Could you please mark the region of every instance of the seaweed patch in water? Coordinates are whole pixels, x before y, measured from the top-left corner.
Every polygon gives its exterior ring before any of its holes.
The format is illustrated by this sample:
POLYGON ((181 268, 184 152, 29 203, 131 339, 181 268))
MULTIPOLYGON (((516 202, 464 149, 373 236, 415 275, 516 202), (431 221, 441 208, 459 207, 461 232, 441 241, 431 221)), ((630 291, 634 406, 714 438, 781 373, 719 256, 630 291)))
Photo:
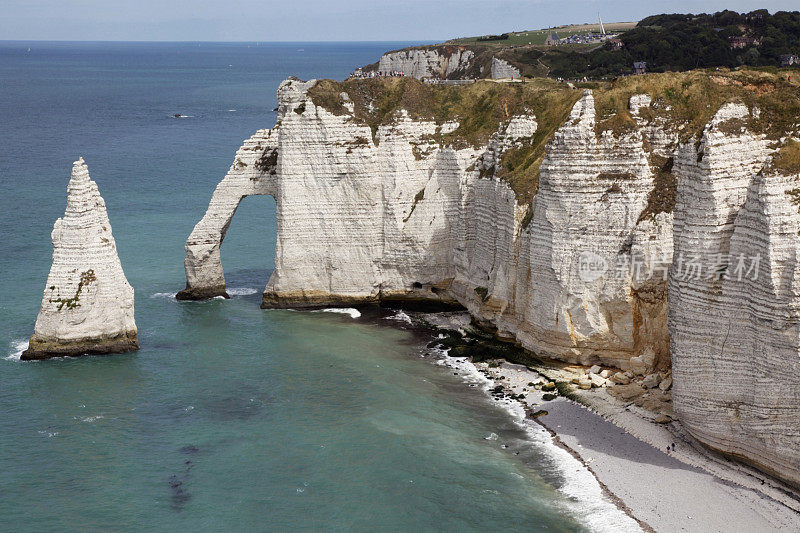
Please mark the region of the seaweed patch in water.
POLYGON ((185 485, 190 477, 190 471, 194 465, 191 460, 186 460, 184 464, 186 465, 185 471, 180 476, 175 474, 171 475, 168 482, 171 492, 171 509, 178 511, 182 511, 186 504, 191 500, 192 496, 186 489, 185 485))

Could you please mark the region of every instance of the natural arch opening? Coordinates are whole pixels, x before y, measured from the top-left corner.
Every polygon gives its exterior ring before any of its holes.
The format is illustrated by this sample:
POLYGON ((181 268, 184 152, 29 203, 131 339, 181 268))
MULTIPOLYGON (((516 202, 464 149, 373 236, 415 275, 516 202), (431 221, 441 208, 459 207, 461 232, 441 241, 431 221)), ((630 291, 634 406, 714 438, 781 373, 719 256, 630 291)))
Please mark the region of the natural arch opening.
POLYGON ((226 290, 229 296, 249 295, 262 292, 274 268, 277 233, 276 203, 273 197, 268 195, 244 197, 232 218, 220 250, 222 267, 224 271, 226 290))
MULTIPOLYGON (((246 197, 256 195, 268 195, 274 198, 279 164, 277 141, 272 130, 260 130, 240 147, 226 176, 217 186, 212 196, 205 214, 195 227, 186 242, 185 270, 187 279, 186 288, 175 295, 178 300, 198 300, 221 296, 228 297, 225 277, 222 265, 220 249, 240 204, 246 197)), ((237 224, 238 229, 226 248, 260 249, 265 237, 263 229, 256 225, 237 224)), ((266 213, 271 213, 269 235, 276 235, 276 206, 273 198, 266 213)), ((257 211, 258 207, 252 201, 241 209, 245 212, 257 211)), ((274 258, 275 237, 268 238, 271 243, 272 257, 274 258)), ((268 267, 273 261, 266 258, 263 264, 268 267)), ((260 285, 266 285, 265 279, 260 285)))

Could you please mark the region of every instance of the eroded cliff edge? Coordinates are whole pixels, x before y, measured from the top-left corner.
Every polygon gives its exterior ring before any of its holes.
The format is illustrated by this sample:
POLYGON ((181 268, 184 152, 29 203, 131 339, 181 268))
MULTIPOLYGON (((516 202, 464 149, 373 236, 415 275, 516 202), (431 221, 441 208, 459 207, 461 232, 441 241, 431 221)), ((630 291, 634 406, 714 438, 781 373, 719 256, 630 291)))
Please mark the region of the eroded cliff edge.
MULTIPOLYGON (((569 362, 600 363, 640 373, 672 365, 675 377, 675 409, 694 436, 715 448, 746 459, 792 483, 800 482, 796 450, 800 441, 799 359, 795 308, 798 300, 786 262, 797 250, 797 210, 786 191, 798 178, 791 154, 799 110, 797 86, 769 73, 693 73, 636 77, 581 92, 547 80, 513 85, 479 82, 465 87, 433 87, 408 79, 351 80, 347 82, 286 80, 279 89, 279 124, 246 140, 213 197, 208 211, 187 241, 185 298, 203 298, 226 293, 219 252, 226 229, 241 199, 248 194, 273 194, 277 207, 276 267, 263 294, 263 307, 309 307, 398 300, 462 304, 479 320, 536 353, 569 362), (675 261, 691 253, 709 259, 756 246, 770 273, 749 282, 706 283, 684 275, 675 261), (714 348, 725 328, 716 316, 731 312, 737 317, 742 343, 714 348), (784 218, 776 222, 757 196, 746 204, 747 190, 776 182, 770 205, 779 205, 784 218), (781 381, 781 387, 756 399, 760 387, 746 380, 781 381), (770 161, 780 151, 788 162, 778 171, 770 161), (782 259, 768 245, 780 233, 782 259), (781 364, 752 363, 775 359, 781 364)), ((726 272, 729 264, 717 261, 715 272, 726 272)))

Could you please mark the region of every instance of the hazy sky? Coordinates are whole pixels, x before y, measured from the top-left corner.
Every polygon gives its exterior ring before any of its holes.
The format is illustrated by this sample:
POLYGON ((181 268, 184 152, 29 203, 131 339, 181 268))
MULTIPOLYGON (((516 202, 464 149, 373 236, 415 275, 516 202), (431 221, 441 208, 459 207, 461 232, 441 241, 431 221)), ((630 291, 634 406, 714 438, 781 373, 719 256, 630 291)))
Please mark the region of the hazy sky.
POLYGON ((598 10, 605 21, 631 21, 652 14, 668 12, 712 12, 727 8, 741 12, 764 8, 774 11, 800 9, 799 0, 775 0, 759 3, 737 0, 718 1, 664 0, 400 0, 393 1, 373 0, 15 0, 0 0, 0 39, 93 40, 320 41, 335 40, 443 40, 449 38, 595 21, 598 10))

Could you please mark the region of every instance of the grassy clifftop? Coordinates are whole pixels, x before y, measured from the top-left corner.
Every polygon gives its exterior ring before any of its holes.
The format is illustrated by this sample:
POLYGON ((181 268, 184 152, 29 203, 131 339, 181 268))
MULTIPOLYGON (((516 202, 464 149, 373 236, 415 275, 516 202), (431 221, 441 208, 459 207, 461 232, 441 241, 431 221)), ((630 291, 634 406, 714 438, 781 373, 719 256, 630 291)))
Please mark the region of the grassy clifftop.
POLYGON ((434 121, 439 124, 458 120, 459 128, 449 133, 437 134, 431 141, 460 148, 484 146, 503 123, 516 115, 527 113, 537 116, 538 130, 531 142, 523 149, 510 151, 504 159, 501 177, 509 182, 519 198, 524 201, 530 200, 535 192, 538 181, 538 172, 544 153, 545 144, 566 120, 573 105, 580 97, 581 91, 547 79, 523 84, 510 84, 482 81, 463 86, 429 85, 412 78, 371 78, 342 81, 320 80, 308 93, 314 103, 337 115, 348 113, 339 94, 346 93, 353 102, 355 119, 370 126, 374 134, 379 126, 393 122, 401 110, 405 110, 411 118, 434 121))
MULTIPOLYGON (((649 120, 659 119, 666 127, 678 132, 684 141, 695 139, 720 107, 727 102, 740 102, 757 111, 752 118, 726 126, 738 132, 743 126, 756 133, 762 133, 777 142, 800 131, 800 80, 787 74, 754 70, 726 71, 709 70, 627 77, 615 81, 586 84, 575 89, 548 79, 539 79, 526 83, 500 83, 485 81, 463 86, 428 85, 412 78, 387 78, 353 79, 345 81, 321 80, 308 93, 313 102, 335 114, 348 114, 341 93, 346 93, 354 105, 355 120, 371 127, 374 135, 380 125, 395 122, 400 111, 405 110, 412 118, 443 123, 458 120, 459 126, 453 131, 432 136, 431 141, 460 148, 468 146, 482 147, 505 121, 516 115, 527 113, 535 115, 539 127, 535 136, 521 147, 510 150, 504 155, 497 176, 508 182, 522 203, 530 201, 538 187, 539 170, 547 143, 566 120, 573 105, 580 97, 582 88, 593 88, 597 117, 597 134, 610 129, 616 136, 633 131, 637 126, 628 108, 630 97, 635 94, 649 94, 654 104, 640 112, 649 120)), ((664 173, 665 161, 654 163, 654 171, 664 173)))
POLYGON ((745 126, 752 132, 765 134, 772 139, 778 139, 800 128, 800 84, 797 76, 758 70, 718 71, 711 70, 676 73, 663 73, 621 78, 612 82, 589 83, 582 86, 594 89, 599 131, 609 129, 618 133, 635 128, 635 123, 628 109, 628 101, 633 94, 649 94, 655 103, 641 113, 646 118, 662 117, 669 126, 679 129, 682 140, 686 141, 698 135, 720 107, 727 102, 738 102, 746 104, 751 110, 758 109, 756 116, 734 126, 745 126))
POLYGON ((614 42, 585 41, 555 46, 544 46, 545 39, 553 30, 562 38, 599 30, 598 25, 568 26, 553 29, 506 33, 500 35, 454 39, 441 44, 425 47, 446 53, 447 47, 462 46, 474 52, 475 61, 468 71, 451 73, 448 77, 488 77, 492 56, 504 59, 519 69, 523 76, 534 77, 546 76, 576 79, 608 79, 632 72, 634 62, 646 61, 648 72, 686 71, 699 68, 720 67, 779 67, 785 55, 800 55, 800 11, 781 11, 771 14, 765 8, 748 13, 738 13, 728 10, 710 14, 667 14, 650 16, 637 23, 612 23, 604 25, 607 32, 620 33, 614 42))
MULTIPOLYGON (((557 34, 560 39, 589 32, 601 32, 600 23, 591 24, 568 25, 536 30, 531 30, 505 33, 493 39, 489 36, 464 37, 448 40, 447 44, 476 45, 482 45, 495 48, 511 46, 538 45, 543 45, 548 36, 553 33, 557 34)), ((636 27, 637 22, 611 22, 603 24, 604 29, 608 32, 623 32, 636 27)))

